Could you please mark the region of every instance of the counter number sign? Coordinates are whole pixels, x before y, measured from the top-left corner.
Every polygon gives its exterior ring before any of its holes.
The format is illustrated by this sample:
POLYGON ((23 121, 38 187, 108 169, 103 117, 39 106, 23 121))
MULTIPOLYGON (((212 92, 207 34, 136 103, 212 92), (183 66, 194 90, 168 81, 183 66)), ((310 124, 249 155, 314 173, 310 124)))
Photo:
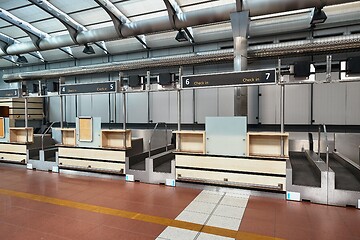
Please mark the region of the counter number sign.
POLYGON ((91 83, 79 84, 70 84, 62 85, 61 88, 61 94, 76 94, 97 93, 107 93, 116 92, 116 84, 115 80, 110 82, 91 83))
POLYGON ((233 85, 251 85, 272 84, 276 83, 276 69, 268 69, 266 70, 248 71, 236 72, 222 73, 210 74, 196 75, 186 76, 182 77, 182 87, 185 88, 212 87, 215 87, 233 85))

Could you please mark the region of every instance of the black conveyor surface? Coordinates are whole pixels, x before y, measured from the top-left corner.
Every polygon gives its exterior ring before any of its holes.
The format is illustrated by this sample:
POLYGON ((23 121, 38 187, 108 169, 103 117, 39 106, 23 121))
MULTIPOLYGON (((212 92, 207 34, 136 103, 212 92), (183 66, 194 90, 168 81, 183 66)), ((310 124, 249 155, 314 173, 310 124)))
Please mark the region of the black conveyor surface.
POLYGON ((138 162, 134 164, 130 164, 130 169, 133 170, 138 170, 145 171, 145 160, 138 162))
MULTIPOLYGON (((354 176, 354 172, 348 169, 350 166, 343 164, 339 161, 331 154, 329 154, 329 166, 335 173, 335 188, 337 189, 355 191, 360 191, 360 180, 358 175, 358 177, 354 176)), ((326 156, 325 154, 321 154, 321 158, 325 161, 326 161, 326 156)))
POLYGON ((165 162, 162 164, 154 168, 154 171, 157 172, 167 173, 171 173, 171 161, 166 161, 168 162, 165 162))
POLYGON ((293 182, 294 185, 310 186, 315 187, 321 187, 321 178, 320 174, 316 174, 316 169, 313 168, 316 166, 314 166, 310 163, 306 157, 305 153, 301 152, 290 152, 290 161, 292 166, 293 182))

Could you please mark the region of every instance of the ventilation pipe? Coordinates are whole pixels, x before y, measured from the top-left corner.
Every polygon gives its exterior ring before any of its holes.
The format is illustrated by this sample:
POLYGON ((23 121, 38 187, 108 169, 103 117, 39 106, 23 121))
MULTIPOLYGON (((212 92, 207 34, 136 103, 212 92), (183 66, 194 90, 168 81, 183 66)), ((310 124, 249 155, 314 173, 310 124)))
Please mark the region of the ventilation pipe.
MULTIPOLYGON (((15 43, 9 46, 7 50, 7 54, 1 52, 0 56, 8 55, 15 55, 40 50, 47 50, 70 46, 92 42, 105 41, 109 41, 119 39, 119 37, 113 26, 112 26, 80 32, 76 37, 76 44, 69 34, 51 37, 46 37, 40 40, 37 47, 31 42, 15 43)), ((319 7, 340 4, 356 1, 352 0, 304 0, 300 1, 296 0, 243 0, 243 10, 248 10, 251 16, 257 16, 306 8, 319 7)), ((236 4, 227 4, 227 5, 191 11, 180 14, 176 22, 177 28, 184 28, 192 26, 228 21, 230 17, 230 13, 236 11, 236 4)), ((167 15, 160 17, 123 24, 121 30, 123 37, 131 37, 143 34, 153 33, 174 30, 167 15)))
MULTIPOLYGON (((91 65, 61 69, 44 70, 31 72, 25 72, 9 74, 3 74, 3 80, 8 83, 29 80, 56 79, 60 77, 82 75, 98 73, 123 71, 139 69, 162 68, 166 67, 181 66, 201 64, 208 64, 222 62, 231 62, 234 58, 233 48, 232 49, 220 50, 162 57, 144 59, 91 65)), ((271 58, 285 56, 292 56, 296 54, 297 56, 309 54, 329 54, 333 52, 354 50, 360 48, 360 34, 352 34, 354 35, 319 38, 308 40, 296 41, 284 43, 270 44, 248 47, 248 58, 271 58)))

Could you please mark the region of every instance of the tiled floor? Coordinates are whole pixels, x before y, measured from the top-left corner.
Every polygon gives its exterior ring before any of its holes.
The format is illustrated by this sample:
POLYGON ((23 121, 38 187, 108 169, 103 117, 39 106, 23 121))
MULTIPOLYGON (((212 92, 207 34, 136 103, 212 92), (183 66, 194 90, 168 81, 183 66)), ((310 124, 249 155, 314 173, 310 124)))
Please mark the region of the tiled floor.
POLYGON ((225 192, 203 191, 190 188, 178 187, 174 188, 170 187, 137 183, 126 183, 125 181, 34 171, 0 165, 0 240, 24 239, 28 240, 39 239, 95 240, 120 239, 157 239, 162 240, 166 239, 227 240, 232 239, 221 233, 215 235, 203 232, 200 228, 196 231, 186 230, 182 221, 193 222, 193 226, 213 226, 215 230, 229 231, 237 236, 236 239, 273 239, 277 238, 286 239, 316 240, 329 239, 360 240, 360 210, 326 206, 308 203, 290 202, 285 200, 251 196, 225 192), (163 223, 149 222, 144 218, 119 217, 115 215, 100 213, 95 206, 107 207, 111 212, 111 209, 135 212, 148 217, 157 216, 172 224, 170 219, 176 219, 178 227, 168 227, 163 223), (54 202, 38 201, 7 194, 7 190, 23 193, 30 193, 34 196, 49 196, 54 202), (69 200, 74 206, 62 206, 60 200, 69 200), (78 204, 86 204, 88 210, 82 210, 78 204))
MULTIPOLYGON (((176 217, 176 220, 180 220, 210 226, 223 228, 237 231, 239 228, 249 196, 241 194, 233 194, 222 192, 206 191, 204 190, 187 206, 181 214, 176 217)), ((195 240, 202 239, 214 239, 221 240, 232 239, 226 237, 216 236, 194 231, 172 228, 174 227, 168 227, 160 234, 157 240, 174 240, 191 239, 195 240)))

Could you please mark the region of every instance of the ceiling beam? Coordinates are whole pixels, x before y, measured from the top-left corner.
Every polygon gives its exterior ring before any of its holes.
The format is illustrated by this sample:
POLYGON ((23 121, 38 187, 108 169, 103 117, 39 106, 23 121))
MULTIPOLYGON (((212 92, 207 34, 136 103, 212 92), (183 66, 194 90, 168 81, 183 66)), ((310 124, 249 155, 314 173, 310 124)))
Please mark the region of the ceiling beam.
MULTIPOLYGON (((38 29, 29 23, 19 18, 7 11, 1 8, 0 9, 0 18, 17 27, 26 32, 31 39, 33 43, 38 50, 41 50, 39 46, 40 42, 41 41, 45 38, 47 38, 51 37, 50 35, 38 29)), ((70 48, 68 47, 63 47, 65 48, 60 48, 60 50, 68 54, 69 56, 74 57, 70 48)))
MULTIPOLYGON (((183 13, 183 12, 180 6, 177 2, 176 0, 163 0, 167 9, 169 17, 169 19, 172 25, 175 30, 180 30, 182 29, 176 26, 176 22, 181 20, 183 13)), ((193 33, 192 27, 186 27, 184 28, 183 28, 190 42, 191 43, 195 43, 193 33)))
MULTIPOLYGON (((43 10, 52 16, 60 21, 67 29, 73 41, 78 44, 77 40, 77 36, 80 32, 85 31, 87 31, 87 28, 76 21, 67 14, 62 11, 50 3, 49 1, 45 0, 27 0, 30 2, 43 10)), ((94 43, 107 54, 109 54, 106 45, 104 41, 100 41, 102 42, 94 43)))
MULTIPOLYGON (((0 49, 5 53, 7 53, 7 48, 11 45, 15 43, 19 43, 21 42, 9 36, 2 33, 0 33, 0 49)), ((38 59, 42 61, 43 62, 45 62, 45 60, 39 51, 35 51, 37 52, 29 52, 29 54, 38 59)))
MULTIPOLYGON (((124 24, 130 24, 131 20, 118 9, 113 3, 108 0, 94 0, 95 2, 105 10, 112 20, 119 37, 124 38, 123 33, 122 35, 121 29, 124 24)), ((136 35, 135 37, 142 45, 145 49, 150 49, 146 42, 146 38, 145 35, 136 35)))
POLYGON ((14 64, 19 67, 20 66, 22 66, 15 60, 14 56, 10 55, 6 56, 2 56, 1 58, 14 64))

